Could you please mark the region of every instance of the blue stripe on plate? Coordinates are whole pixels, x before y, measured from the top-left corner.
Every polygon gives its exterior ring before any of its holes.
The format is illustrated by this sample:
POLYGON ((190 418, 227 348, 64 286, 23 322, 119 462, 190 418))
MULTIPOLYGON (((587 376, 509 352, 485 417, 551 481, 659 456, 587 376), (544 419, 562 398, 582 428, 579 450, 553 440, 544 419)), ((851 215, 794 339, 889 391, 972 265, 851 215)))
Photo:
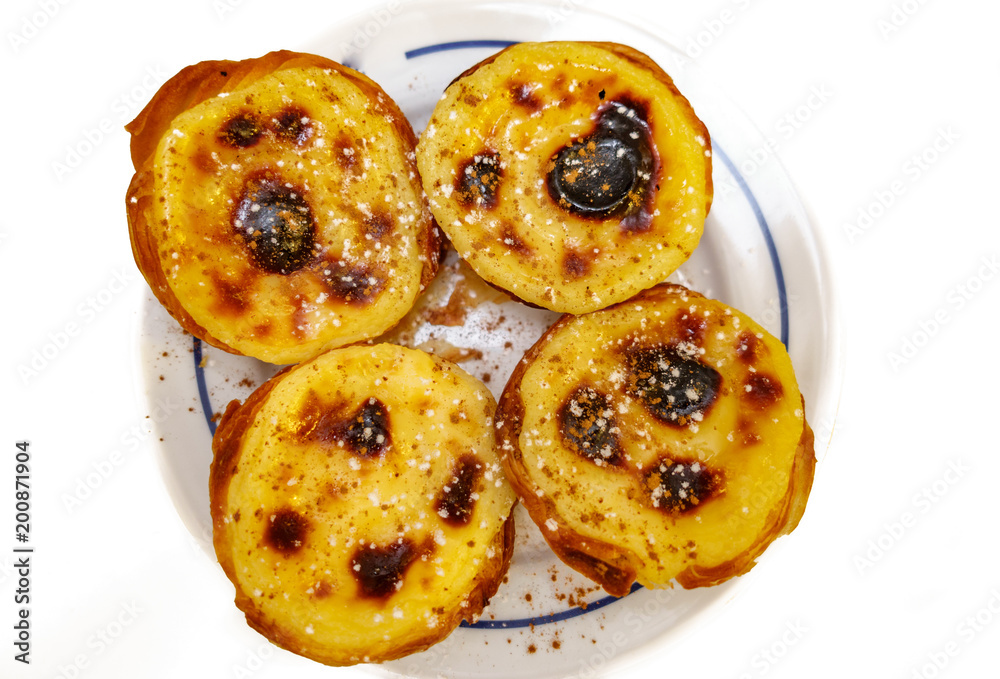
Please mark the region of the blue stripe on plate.
MULTIPOLYGON (((597 610, 617 601, 622 597, 607 596, 594 602, 586 604, 586 608, 577 607, 564 611, 537 617, 508 620, 480 620, 474 623, 461 622, 461 627, 484 629, 508 629, 529 627, 558 622, 576 617, 597 610)), ((633 583, 629 593, 630 594, 642 588, 641 584, 633 583)))
POLYGON ((780 337, 787 350, 789 343, 789 328, 787 295, 785 282, 782 267, 775 243, 767 222, 757 201, 745 180, 733 162, 723 150, 713 143, 713 154, 721 159, 732 174, 751 207, 763 236, 768 250, 775 276, 779 299, 780 323, 780 337))
POLYGON ((214 413, 207 387, 204 369, 202 366, 203 355, 202 346, 202 341, 196 337, 193 340, 193 358, 194 362, 196 379, 200 400, 209 430, 214 437, 216 429, 216 424, 214 420, 214 413))
POLYGON ((430 54, 446 51, 471 48, 503 48, 517 43, 519 41, 491 40, 464 40, 451 42, 435 44, 418 48, 405 52, 405 56, 407 60, 430 54))

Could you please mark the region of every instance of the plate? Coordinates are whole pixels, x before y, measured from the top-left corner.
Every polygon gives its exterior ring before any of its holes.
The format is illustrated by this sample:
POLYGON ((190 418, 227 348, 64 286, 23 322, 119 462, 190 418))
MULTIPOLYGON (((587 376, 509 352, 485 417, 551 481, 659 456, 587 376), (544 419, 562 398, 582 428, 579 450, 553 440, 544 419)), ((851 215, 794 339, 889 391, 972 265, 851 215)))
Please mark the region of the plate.
MULTIPOLYGON (((327 56, 362 71, 381 84, 405 112, 416 130, 422 130, 444 88, 458 74, 509 43, 532 40, 607 40, 627 44, 648 54, 668 72, 708 127, 713 140, 715 197, 699 249, 671 279, 743 310, 784 342, 793 358, 821 461, 833 427, 840 387, 839 330, 823 252, 794 189, 764 137, 681 51, 655 34, 566 0, 560 3, 511 3, 439 2, 401 5, 394 2, 334 28, 299 49, 327 56)), ((640 656, 674 641, 706 620, 752 579, 752 573, 714 588, 649 590, 638 587, 621 600, 610 596, 556 560, 521 507, 516 514, 518 536, 509 576, 476 625, 464 625, 443 642, 422 653, 371 668, 381 675, 455 678, 601 676, 640 656)), ((230 399, 242 399, 276 371, 276 367, 221 352, 185 334, 150 295, 145 304, 139 345, 146 392, 153 412, 172 412, 168 426, 154 425, 163 480, 178 513, 206 558, 213 560, 207 482, 215 421, 230 399)), ((392 339, 431 349, 455 360, 499 394, 518 359, 557 315, 489 295, 471 274, 452 262, 439 278, 428 303, 441 306, 461 293, 467 303, 457 317, 417 315, 392 339)))

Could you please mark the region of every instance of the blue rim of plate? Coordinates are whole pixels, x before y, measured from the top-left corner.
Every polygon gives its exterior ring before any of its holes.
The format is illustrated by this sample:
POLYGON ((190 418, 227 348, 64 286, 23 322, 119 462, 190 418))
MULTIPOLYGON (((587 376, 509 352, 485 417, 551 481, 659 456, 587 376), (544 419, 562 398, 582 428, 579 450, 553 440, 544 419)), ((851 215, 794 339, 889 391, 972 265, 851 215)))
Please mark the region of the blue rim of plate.
MULTIPOLYGON (((779 300, 780 338, 787 350, 789 342, 789 325, 786 286, 782 266, 771 230, 757 200, 742 174, 726 153, 713 141, 713 156, 720 158, 735 180, 741 192, 748 202, 766 244, 775 277, 779 300)), ((554 623, 577 617, 600 609, 624 597, 606 596, 582 607, 575 607, 554 613, 534 617, 505 620, 480 620, 474 623, 462 622, 461 627, 481 629, 510 629, 530 627, 554 623)), ((216 429, 216 415, 210 399, 203 363, 203 347, 201 339, 193 337, 193 360, 199 397, 210 433, 214 436, 216 429)), ((408 60, 435 53, 462 49, 503 48, 517 43, 514 41, 491 40, 465 40, 428 45, 406 51, 404 56, 408 60)), ((631 587, 629 595, 643 587, 635 582, 631 587)))

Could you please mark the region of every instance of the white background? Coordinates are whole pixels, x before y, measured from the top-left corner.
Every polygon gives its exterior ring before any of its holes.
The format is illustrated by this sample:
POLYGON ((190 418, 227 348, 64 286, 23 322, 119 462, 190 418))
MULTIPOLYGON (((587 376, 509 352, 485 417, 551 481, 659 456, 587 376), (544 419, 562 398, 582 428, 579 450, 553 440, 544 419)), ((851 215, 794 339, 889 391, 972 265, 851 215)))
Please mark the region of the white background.
MULTIPOLYGON (((822 4, 792 0, 594 1, 590 4, 657 31, 690 55, 771 139, 808 208, 832 265, 846 366, 836 429, 822 460, 806 516, 737 598, 681 639, 670 640, 628 671, 638 677, 994 677, 1000 670, 1000 445, 997 441, 1000 222, 995 211, 997 134, 1000 4, 983 0, 847 0, 822 4)), ((3 277, 3 404, 0 434, 0 677, 232 677, 262 645, 251 631, 233 638, 218 633, 237 617, 223 573, 207 560, 171 508, 145 429, 149 406, 141 397, 134 346, 145 285, 132 262, 124 214, 124 193, 132 173, 124 126, 168 76, 199 59, 255 57, 274 48, 300 48, 332 25, 384 3, 293 0, 185 0, 143 3, 114 0, 6 0, 0 13, 2 152, 0 156, 0 271, 3 277), (32 666, 13 662, 15 572, 12 568, 14 442, 30 439, 33 465, 32 666), (63 498, 109 460, 113 469, 81 506, 68 510, 63 498), (91 147, 70 172, 57 171, 69 148, 89 139, 91 147), (23 370, 47 345, 57 345, 36 375, 23 370)), ((284 653, 291 668, 306 670, 312 664, 284 653)), ((329 670, 328 677, 354 676, 359 670, 329 670)), ((253 676, 271 676, 265 663, 253 676)))

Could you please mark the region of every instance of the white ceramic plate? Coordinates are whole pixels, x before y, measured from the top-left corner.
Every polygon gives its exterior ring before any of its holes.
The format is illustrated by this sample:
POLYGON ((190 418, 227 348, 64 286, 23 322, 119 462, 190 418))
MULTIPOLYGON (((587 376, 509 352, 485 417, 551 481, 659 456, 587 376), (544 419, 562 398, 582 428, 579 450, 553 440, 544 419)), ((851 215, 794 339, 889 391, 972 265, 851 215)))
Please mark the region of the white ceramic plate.
MULTIPOLYGON (((795 364, 821 459, 832 430, 841 380, 836 318, 826 268, 814 234, 792 186, 761 135, 682 53, 652 33, 565 1, 559 4, 437 2, 376 11, 340 26, 300 49, 328 56, 367 73, 396 100, 419 132, 447 84, 464 70, 511 42, 554 39, 607 40, 628 44, 650 55, 670 74, 707 125, 713 139, 715 199, 699 249, 672 279, 745 311, 786 343, 795 364)), ((602 675, 641 652, 659 648, 691 629, 748 582, 747 576, 707 590, 638 590, 623 599, 612 599, 554 558, 524 511, 517 509, 518 540, 508 579, 476 626, 463 626, 431 650, 377 667, 376 672, 421 677, 545 677, 602 675)), ((276 370, 273 366, 220 352, 184 334, 150 295, 146 305, 140 345, 151 409, 169 403, 183 412, 157 433, 162 476, 177 510, 194 538, 213 562, 207 483, 214 419, 232 398, 243 399, 276 370)), ((462 326, 420 328, 416 341, 435 340, 481 352, 483 357, 461 363, 472 375, 490 375, 489 385, 498 395, 515 363, 556 316, 511 302, 500 305, 486 303, 471 308, 462 326)))

